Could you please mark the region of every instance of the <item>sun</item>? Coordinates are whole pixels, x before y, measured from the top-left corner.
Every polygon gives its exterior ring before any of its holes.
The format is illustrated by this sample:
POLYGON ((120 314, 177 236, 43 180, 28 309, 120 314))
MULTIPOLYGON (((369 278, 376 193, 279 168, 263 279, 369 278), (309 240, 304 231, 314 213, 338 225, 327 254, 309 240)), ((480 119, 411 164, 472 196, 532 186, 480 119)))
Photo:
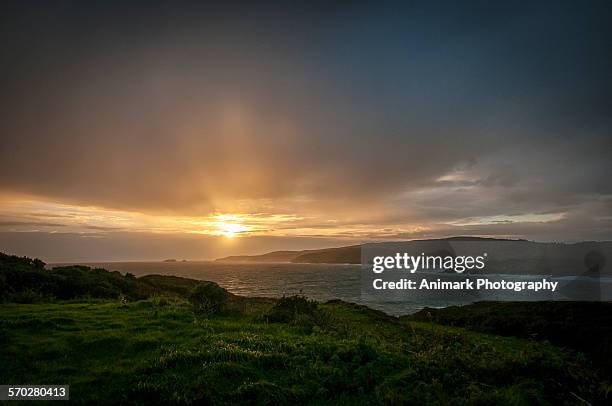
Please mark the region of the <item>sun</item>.
POLYGON ((248 220, 243 215, 239 215, 217 214, 212 217, 210 222, 208 222, 208 233, 214 235, 223 236, 230 239, 248 234, 253 231, 253 226, 248 224, 248 220))
POLYGON ((246 227, 238 223, 219 222, 217 225, 220 234, 228 238, 233 238, 237 235, 248 230, 246 227))

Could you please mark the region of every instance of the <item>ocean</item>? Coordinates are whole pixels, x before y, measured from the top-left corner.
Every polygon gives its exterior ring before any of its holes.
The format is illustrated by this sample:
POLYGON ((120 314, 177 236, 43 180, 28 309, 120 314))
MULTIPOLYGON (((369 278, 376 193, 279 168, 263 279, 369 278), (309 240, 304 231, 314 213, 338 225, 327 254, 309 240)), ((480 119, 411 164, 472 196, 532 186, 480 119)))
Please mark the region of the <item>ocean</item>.
MULTIPOLYGON (((138 276, 154 274, 171 275, 215 282, 234 294, 255 297, 279 297, 300 294, 318 301, 337 299, 360 304, 394 315, 402 315, 414 313, 426 307, 435 308, 467 304, 482 300, 552 300, 552 296, 530 291, 516 292, 492 292, 485 294, 478 292, 437 291, 426 293, 407 292, 379 295, 373 300, 362 294, 361 265, 269 263, 259 263, 237 264, 217 262, 190 261, 188 262, 128 262, 82 263, 87 266, 104 268, 111 271, 128 272, 138 276)), ((549 280, 558 281, 577 296, 568 300, 611 300, 612 278, 602 278, 566 277, 552 278, 548 276, 549 280), (597 288, 600 296, 593 297, 593 288, 597 288)), ((493 280, 500 280, 504 277, 522 281, 539 280, 547 276, 539 275, 522 276, 510 275, 488 275, 493 280)), ((444 278, 458 279, 475 276, 444 274, 444 278)), ((436 279, 440 274, 430 274, 427 278, 436 279)), ((49 264, 56 267, 61 264, 49 264)))

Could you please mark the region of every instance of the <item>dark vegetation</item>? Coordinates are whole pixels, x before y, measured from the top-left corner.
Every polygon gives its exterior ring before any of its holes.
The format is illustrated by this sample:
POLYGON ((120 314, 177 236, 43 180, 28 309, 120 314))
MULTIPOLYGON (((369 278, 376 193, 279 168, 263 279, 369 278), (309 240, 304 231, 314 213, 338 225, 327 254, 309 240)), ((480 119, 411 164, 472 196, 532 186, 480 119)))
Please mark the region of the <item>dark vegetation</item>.
POLYGON ((279 299, 268 314, 267 317, 270 322, 286 322, 284 323, 294 322, 299 317, 314 317, 318 310, 317 306, 317 302, 308 299, 302 296, 292 296, 279 299))
POLYGON ((602 302, 480 302, 467 306, 453 306, 441 309, 425 309, 413 315, 403 317, 402 320, 427 321, 443 325, 463 327, 480 332, 538 340, 546 340, 558 346, 571 348, 588 355, 591 360, 612 375, 612 303, 602 302))
POLYGON ((203 282, 194 287, 189 295, 188 300, 192 304, 194 312, 199 315, 206 315, 208 316, 221 313, 224 311, 230 295, 227 291, 216 284, 212 282, 203 282))
POLYGON ((345 323, 317 303, 302 296, 291 296, 278 299, 269 311, 265 315, 265 320, 274 323, 287 323, 305 333, 309 334, 314 332, 331 331, 342 334, 346 331, 347 327, 345 323))
POLYGON ((128 273, 124 275, 118 272, 110 272, 103 269, 95 269, 85 266, 70 266, 56 267, 50 270, 45 269, 45 264, 39 260, 7 255, 0 253, 0 301, 22 303, 44 302, 55 299, 66 300, 85 297, 106 299, 115 298, 122 296, 130 300, 146 299, 156 294, 170 296, 186 296, 198 282, 190 279, 177 277, 153 275, 137 278, 128 273))
POLYGON ((398 319, 366 307, 337 301, 320 304, 303 297, 287 297, 277 300, 234 296, 215 284, 164 276, 149 276, 141 278, 82 267, 67 267, 46 271, 42 263, 22 258, 1 256, 2 298, 7 303, 0 305, 0 382, 4 384, 70 384, 71 400, 81 403, 164 404, 483 404, 580 404, 582 398, 593 404, 609 404, 612 388, 607 375, 591 365, 591 361, 573 350, 530 339, 498 336, 432 323, 430 319, 398 319), (36 296, 33 304, 13 304, 26 289, 36 296), (75 285, 79 294, 57 294, 75 285), (19 287, 23 280, 28 288, 19 287))

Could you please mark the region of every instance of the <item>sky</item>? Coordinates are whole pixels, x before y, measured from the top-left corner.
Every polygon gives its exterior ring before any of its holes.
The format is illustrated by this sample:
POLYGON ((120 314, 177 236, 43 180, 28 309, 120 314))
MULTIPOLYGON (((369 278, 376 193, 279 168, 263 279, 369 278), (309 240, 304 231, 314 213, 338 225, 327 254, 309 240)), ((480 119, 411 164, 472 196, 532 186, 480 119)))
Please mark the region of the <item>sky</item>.
POLYGON ((280 249, 308 249, 381 241, 471 235, 522 238, 539 241, 612 240, 612 3, 607 1, 465 2, 222 2, 133 2, 7 1, 1 2, 0 33, 0 251, 55 261, 157 260, 167 258, 205 259, 234 254, 251 254, 280 249))

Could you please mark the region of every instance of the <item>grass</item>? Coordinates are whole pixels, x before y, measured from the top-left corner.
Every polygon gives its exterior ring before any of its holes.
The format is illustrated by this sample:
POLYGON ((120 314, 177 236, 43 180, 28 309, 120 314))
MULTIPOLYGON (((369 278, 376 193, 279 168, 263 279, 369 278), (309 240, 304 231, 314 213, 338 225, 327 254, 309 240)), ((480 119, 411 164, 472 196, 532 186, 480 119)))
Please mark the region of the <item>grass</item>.
POLYGON ((154 403, 265 404, 484 404, 578 404, 578 396, 594 403, 606 404, 609 385, 579 354, 545 343, 516 338, 495 336, 431 323, 398 320, 367 308, 337 301, 318 306, 316 319, 297 317, 288 322, 271 323, 267 316, 274 304, 273 300, 235 298, 224 314, 207 318, 194 315, 191 305, 179 299, 154 299, 124 303, 117 300, 0 305, 0 381, 4 384, 70 384, 71 400, 85 403, 106 403, 110 401, 135 404, 154 403))
POLYGON ((496 404, 508 405, 543 404, 559 405, 585 403, 610 404, 612 388, 607 371, 594 368, 590 361, 609 353, 609 304, 479 304, 459 309, 426 310, 414 316, 398 319, 361 306, 335 301, 322 305, 299 296, 280 299, 246 298, 233 295, 213 283, 159 275, 139 277, 80 266, 58 267, 48 271, 41 260, 0 254, 0 311, 0 384, 69 384, 71 400, 80 403, 165 404, 496 404), (575 351, 584 351, 590 359, 575 351))
POLYGON ((425 309, 413 315, 401 317, 405 321, 426 321, 444 325, 464 327, 476 331, 499 335, 534 339, 541 341, 547 340, 557 346, 570 348, 583 353, 608 374, 612 374, 612 303, 600 302, 579 302, 559 301, 557 302, 480 302, 465 306, 452 306, 440 309, 425 309))

